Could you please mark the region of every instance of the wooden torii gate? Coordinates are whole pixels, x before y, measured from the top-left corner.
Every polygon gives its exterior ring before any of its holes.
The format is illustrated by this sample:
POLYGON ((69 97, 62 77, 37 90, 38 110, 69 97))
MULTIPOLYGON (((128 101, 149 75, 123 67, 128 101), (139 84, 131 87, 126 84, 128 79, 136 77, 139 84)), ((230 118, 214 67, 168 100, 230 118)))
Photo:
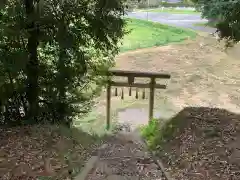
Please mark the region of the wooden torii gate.
POLYGON ((112 86, 119 87, 129 87, 144 88, 148 88, 150 89, 149 100, 149 119, 150 121, 153 117, 154 101, 154 97, 155 89, 166 89, 166 85, 158 84, 156 84, 156 79, 169 79, 172 77, 168 74, 157 73, 147 72, 132 71, 116 70, 109 70, 108 72, 108 76, 115 76, 126 77, 128 78, 128 82, 117 82, 113 81, 110 79, 107 84, 107 104, 106 108, 107 118, 107 129, 111 128, 110 127, 110 120, 111 96, 111 88, 112 86), (134 79, 139 77, 142 78, 150 78, 150 83, 134 83, 134 79))

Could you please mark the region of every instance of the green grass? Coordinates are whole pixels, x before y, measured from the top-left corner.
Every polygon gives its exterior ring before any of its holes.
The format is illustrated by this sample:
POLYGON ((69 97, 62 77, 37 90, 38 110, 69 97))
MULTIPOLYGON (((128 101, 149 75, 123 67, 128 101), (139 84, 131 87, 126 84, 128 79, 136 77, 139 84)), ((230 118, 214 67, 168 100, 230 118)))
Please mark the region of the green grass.
POLYGON ((93 110, 94 111, 89 112, 85 117, 78 118, 80 119, 75 120, 74 125, 74 127, 82 129, 87 133, 92 135, 103 136, 114 130, 115 125, 114 122, 111 121, 110 131, 109 132, 106 128, 106 117, 102 115, 102 114, 98 112, 93 110))
POLYGON ((120 50, 122 52, 130 50, 134 50, 142 48, 152 47, 157 46, 166 45, 170 43, 179 42, 183 41, 189 38, 189 37, 192 38, 196 37, 196 33, 193 31, 180 28, 172 27, 167 25, 163 25, 159 23, 156 23, 148 21, 135 19, 127 19, 127 30, 130 30, 130 33, 125 36, 123 40, 123 43, 120 50))
POLYGON ((174 138, 179 131, 183 129, 185 124, 181 122, 183 122, 181 118, 182 117, 174 117, 174 118, 166 120, 161 119, 154 119, 147 125, 140 128, 140 130, 142 137, 146 140, 148 148, 153 151, 161 149, 162 145, 174 138))
POLYGON ((165 8, 162 10, 161 8, 157 8, 155 9, 143 10, 146 12, 160 12, 164 13, 179 14, 200 14, 200 12, 192 10, 187 10, 177 9, 165 8))
POLYGON ((216 23, 212 22, 206 22, 204 23, 197 23, 193 25, 198 26, 206 26, 214 28, 216 28, 216 23))
POLYGON ((152 120, 151 120, 149 124, 145 126, 141 127, 140 126, 140 130, 142 137, 146 140, 148 147, 152 150, 157 149, 155 148, 159 145, 155 142, 159 142, 156 140, 160 140, 157 138, 161 137, 160 122, 159 120, 154 119, 152 120))

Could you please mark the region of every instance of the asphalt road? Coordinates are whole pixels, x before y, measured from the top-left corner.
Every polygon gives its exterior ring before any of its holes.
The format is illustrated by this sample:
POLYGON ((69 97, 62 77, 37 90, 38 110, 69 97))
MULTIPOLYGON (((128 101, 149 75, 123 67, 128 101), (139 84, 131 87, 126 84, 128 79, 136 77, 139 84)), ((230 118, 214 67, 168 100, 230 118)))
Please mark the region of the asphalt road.
POLYGON ((202 23, 207 22, 207 20, 201 18, 201 15, 195 14, 173 14, 169 13, 149 12, 130 12, 129 14, 128 12, 128 17, 130 17, 140 19, 148 20, 165 24, 178 27, 189 28, 193 30, 195 30, 205 32, 212 33, 216 31, 216 29, 214 28, 203 26, 199 26, 193 25, 197 23, 202 23))

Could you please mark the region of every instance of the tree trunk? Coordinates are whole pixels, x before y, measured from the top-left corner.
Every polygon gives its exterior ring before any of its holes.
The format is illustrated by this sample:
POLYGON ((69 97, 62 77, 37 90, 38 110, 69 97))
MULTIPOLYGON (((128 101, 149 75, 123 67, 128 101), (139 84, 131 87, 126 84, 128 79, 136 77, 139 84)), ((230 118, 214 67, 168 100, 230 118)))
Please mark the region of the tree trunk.
POLYGON ((67 108, 66 99, 66 94, 68 82, 68 78, 69 76, 67 70, 67 66, 69 62, 69 58, 67 54, 67 44, 66 40, 67 32, 66 22, 64 20, 64 14, 63 16, 59 22, 57 37, 59 45, 59 57, 57 65, 57 69, 58 73, 57 78, 58 100, 58 107, 57 111, 58 115, 58 119, 64 124, 64 122, 67 126, 69 125, 66 118, 66 112, 67 108))
POLYGON ((64 121, 65 117, 66 107, 65 108, 66 93, 67 79, 66 75, 67 75, 65 71, 66 71, 66 61, 67 57, 66 50, 61 47, 60 46, 60 51, 58 63, 57 70, 58 68, 58 74, 59 72, 57 79, 58 77, 57 82, 58 82, 57 84, 59 93, 58 96, 59 105, 58 106, 59 109, 58 110, 59 120, 64 121))
POLYGON ((27 97, 29 104, 28 120, 29 122, 27 123, 34 123, 37 121, 38 109, 38 94, 39 86, 38 88, 39 64, 37 52, 38 42, 38 38, 39 30, 34 20, 34 17, 36 17, 34 5, 35 0, 25 0, 25 4, 27 20, 28 20, 27 29, 29 35, 27 47, 29 55, 28 57, 27 68, 27 97))

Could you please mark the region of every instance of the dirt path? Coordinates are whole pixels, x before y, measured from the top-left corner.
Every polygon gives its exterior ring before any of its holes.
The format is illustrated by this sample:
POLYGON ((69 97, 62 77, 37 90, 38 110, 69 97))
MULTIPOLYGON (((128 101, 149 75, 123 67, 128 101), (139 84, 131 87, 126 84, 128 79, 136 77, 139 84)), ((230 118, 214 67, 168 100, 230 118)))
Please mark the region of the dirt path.
POLYGON ((116 135, 116 137, 111 138, 108 142, 101 147, 97 153, 99 159, 94 166, 94 167, 85 180, 166 180, 163 173, 159 167, 152 158, 144 147, 143 143, 141 141, 136 133, 132 132, 131 133, 127 132, 121 132, 116 135))

